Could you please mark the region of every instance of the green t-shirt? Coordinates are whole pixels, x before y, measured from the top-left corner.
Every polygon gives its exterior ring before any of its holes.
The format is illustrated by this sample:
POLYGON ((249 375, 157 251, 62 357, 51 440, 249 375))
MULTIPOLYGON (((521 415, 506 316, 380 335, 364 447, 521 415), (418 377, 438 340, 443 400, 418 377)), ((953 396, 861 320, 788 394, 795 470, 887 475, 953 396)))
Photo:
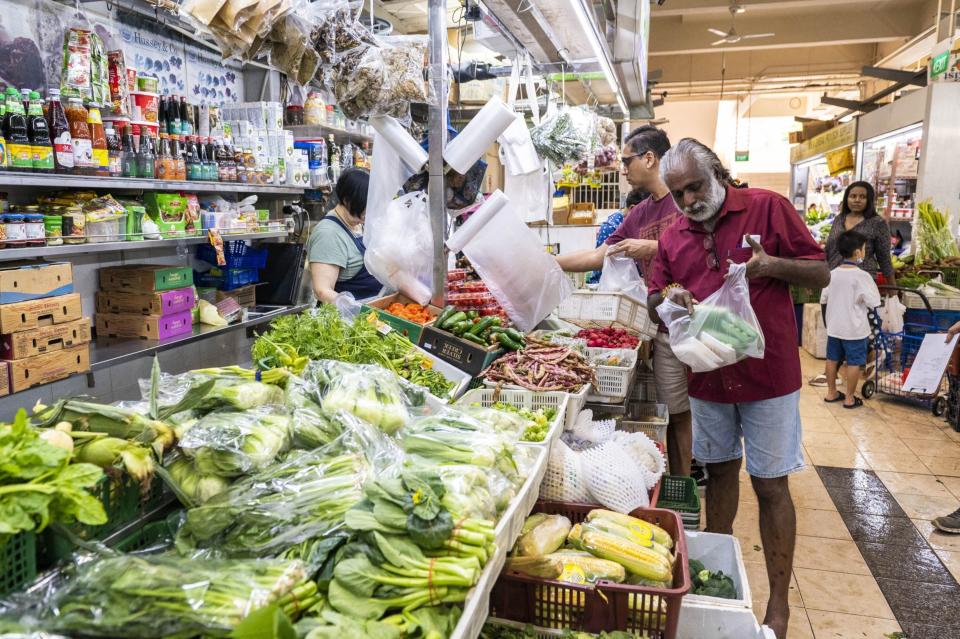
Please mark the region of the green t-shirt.
POLYGON ((364 263, 362 254, 349 234, 333 220, 325 218, 316 224, 308 242, 308 259, 310 263, 314 262, 334 265, 340 267, 338 281, 344 281, 353 278, 361 269, 364 263))

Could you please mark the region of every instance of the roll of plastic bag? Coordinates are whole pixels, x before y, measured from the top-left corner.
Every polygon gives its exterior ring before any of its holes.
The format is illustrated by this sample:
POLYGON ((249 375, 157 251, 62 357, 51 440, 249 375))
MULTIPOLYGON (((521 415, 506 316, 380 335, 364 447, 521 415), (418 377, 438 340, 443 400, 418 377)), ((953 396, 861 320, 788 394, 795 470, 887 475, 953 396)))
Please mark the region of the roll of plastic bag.
POLYGON ((460 174, 466 174, 471 167, 501 135, 510 126, 516 121, 516 114, 499 98, 494 95, 467 125, 460 134, 447 144, 443 154, 444 159, 448 165, 460 174))
MULTIPOLYGON (((368 189, 367 205, 368 219, 371 212, 381 212, 386 209, 408 179, 423 167, 428 158, 426 152, 403 127, 396 119, 388 116, 370 118, 370 122, 375 130, 370 182, 368 189)), ((374 227, 368 222, 365 227, 364 240, 365 245, 369 246, 371 239, 368 234, 374 227)))
POLYGON ((497 190, 489 198, 446 242, 451 251, 464 253, 497 300, 521 331, 530 331, 572 293, 572 286, 553 256, 546 252, 539 237, 521 220, 510 201, 501 191, 497 190))

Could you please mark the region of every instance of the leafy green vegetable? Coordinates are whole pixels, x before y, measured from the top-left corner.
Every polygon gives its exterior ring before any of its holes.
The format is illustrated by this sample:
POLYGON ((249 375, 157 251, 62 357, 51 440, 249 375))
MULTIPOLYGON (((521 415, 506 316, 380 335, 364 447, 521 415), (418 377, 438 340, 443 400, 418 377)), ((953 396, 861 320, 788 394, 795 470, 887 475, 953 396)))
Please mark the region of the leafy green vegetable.
POLYGON ((721 571, 713 572, 707 569, 701 561, 690 558, 689 563, 692 585, 691 594, 731 599, 735 599, 739 596, 736 587, 731 577, 721 571))
POLYGON ((233 477, 265 468, 290 446, 290 417, 265 407, 245 412, 219 411, 208 414, 186 432, 180 442, 181 449, 195 460, 196 468, 201 474, 233 477))
POLYGON ((22 531, 41 531, 51 522, 70 524, 77 522, 89 525, 101 525, 108 521, 101 502, 85 490, 97 483, 104 476, 101 468, 87 463, 70 464, 68 451, 47 444, 30 425, 25 410, 20 409, 12 424, 0 425, 0 544, 4 544, 8 537, 22 531))

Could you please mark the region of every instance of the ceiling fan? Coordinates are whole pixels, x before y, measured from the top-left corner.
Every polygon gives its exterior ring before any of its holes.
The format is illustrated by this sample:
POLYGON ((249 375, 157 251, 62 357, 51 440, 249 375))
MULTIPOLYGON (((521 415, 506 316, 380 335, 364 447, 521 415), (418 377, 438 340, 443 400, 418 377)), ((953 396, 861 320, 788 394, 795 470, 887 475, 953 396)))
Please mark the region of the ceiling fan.
POLYGON ((722 44, 736 44, 744 40, 772 37, 776 33, 742 34, 738 33, 735 28, 734 23, 736 15, 745 11, 745 7, 734 0, 728 7, 731 17, 731 26, 728 31, 724 31, 713 28, 707 28, 709 32, 720 37, 720 39, 711 43, 711 46, 716 46, 722 44))

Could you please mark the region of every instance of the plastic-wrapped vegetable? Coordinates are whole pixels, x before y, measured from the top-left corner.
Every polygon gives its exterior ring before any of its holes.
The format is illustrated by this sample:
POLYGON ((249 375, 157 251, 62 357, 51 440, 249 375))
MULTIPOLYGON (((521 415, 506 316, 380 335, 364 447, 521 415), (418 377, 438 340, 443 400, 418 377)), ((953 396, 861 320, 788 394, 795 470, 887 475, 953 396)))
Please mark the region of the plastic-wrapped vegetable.
POLYGON ((291 422, 289 416, 266 408, 258 408, 244 413, 221 411, 214 412, 202 418, 186 432, 180 443, 181 449, 195 461, 196 468, 203 474, 233 477, 265 468, 289 448, 291 422))
POLYGON ((563 545, 571 528, 571 523, 569 519, 561 515, 552 515, 545 518, 538 524, 531 529, 518 540, 515 553, 520 556, 535 556, 546 555, 555 551, 563 545))
POLYGON ((531 130, 531 138, 539 155, 559 166, 569 161, 575 163, 587 157, 596 145, 596 115, 583 107, 562 107, 552 115, 547 117, 542 123, 531 130))
POLYGON ((193 461, 185 457, 179 457, 165 467, 171 479, 176 485, 176 489, 182 492, 192 503, 203 504, 214 496, 227 490, 230 485, 228 479, 215 475, 206 475, 199 472, 193 461))

